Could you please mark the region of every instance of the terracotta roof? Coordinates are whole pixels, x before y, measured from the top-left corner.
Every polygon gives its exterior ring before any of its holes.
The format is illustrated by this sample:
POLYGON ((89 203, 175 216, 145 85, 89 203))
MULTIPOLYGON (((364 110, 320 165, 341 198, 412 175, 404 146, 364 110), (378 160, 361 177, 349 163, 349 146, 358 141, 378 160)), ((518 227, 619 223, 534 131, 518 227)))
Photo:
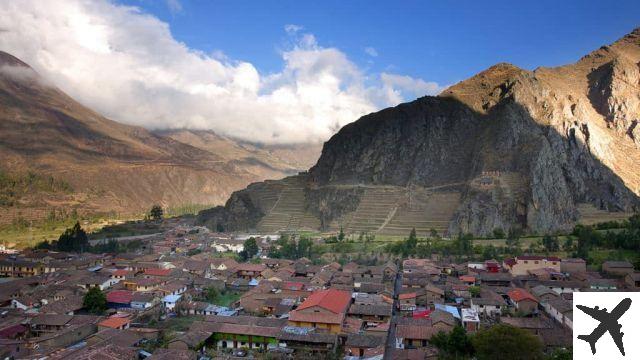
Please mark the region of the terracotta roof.
POLYGON ((401 300, 416 298, 417 294, 414 292, 410 292, 412 293, 407 293, 399 294, 398 299, 401 300))
POLYGON ((110 291, 106 296, 107 302, 121 304, 129 304, 132 300, 133 295, 130 291, 122 290, 113 290, 115 291, 110 291))
POLYGON ((289 320, 299 322, 317 323, 334 324, 342 324, 345 315, 344 313, 336 314, 330 314, 316 313, 314 312, 310 313, 306 313, 294 310, 289 313, 289 320))
POLYGON ((127 318, 116 317, 113 317, 106 319, 99 323, 98 322, 98 326, 100 326, 112 328, 116 329, 121 327, 130 322, 131 321, 127 318))
POLYGON ((131 271, 126 270, 122 269, 118 269, 120 270, 116 270, 111 273, 113 277, 114 276, 126 276, 131 274, 131 271))
POLYGON ((508 295, 513 301, 518 302, 528 299, 537 303, 538 301, 534 296, 525 290, 523 289, 517 288, 508 292, 508 295))
POLYGON ((150 268, 146 268, 144 272, 145 275, 158 276, 167 276, 171 273, 172 269, 168 269, 150 268))
POLYGON ((351 293, 347 291, 332 289, 317 291, 313 293, 298 307, 297 311, 317 306, 321 307, 337 314, 340 313, 345 313, 351 301, 351 293))

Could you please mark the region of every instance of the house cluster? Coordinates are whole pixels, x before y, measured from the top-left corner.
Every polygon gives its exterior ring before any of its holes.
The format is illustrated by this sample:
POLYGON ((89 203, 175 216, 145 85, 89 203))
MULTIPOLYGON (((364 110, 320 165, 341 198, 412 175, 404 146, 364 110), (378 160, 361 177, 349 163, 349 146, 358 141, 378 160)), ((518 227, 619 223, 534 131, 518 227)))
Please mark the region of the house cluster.
POLYGON ((491 260, 480 263, 467 263, 459 264, 433 259, 408 259, 403 261, 401 275, 401 288, 398 295, 398 309, 399 315, 395 337, 395 356, 402 358, 428 358, 437 356, 437 349, 429 342, 439 331, 450 332, 457 324, 470 333, 497 323, 503 323, 527 330, 539 337, 547 347, 570 347, 572 340, 572 293, 578 291, 637 291, 640 277, 631 264, 623 261, 608 261, 603 264, 601 272, 588 271, 584 259, 562 259, 555 257, 533 256, 520 256, 500 262, 491 260))
MULTIPOLYGON (((572 323, 572 293, 576 291, 608 291, 637 290, 640 285, 640 276, 628 262, 605 261, 601 272, 588 271, 584 260, 536 256, 521 256, 500 262, 494 261, 457 263, 446 258, 413 259, 370 266, 354 262, 318 264, 306 258, 292 260, 258 257, 248 262, 239 262, 232 257, 234 250, 228 247, 223 254, 216 245, 233 243, 234 239, 196 228, 176 227, 135 253, 105 254, 74 254, 41 250, 0 255, 0 358, 92 359, 98 357, 124 359, 193 359, 214 354, 226 356, 247 350, 300 358, 309 353, 320 355, 340 349, 346 359, 437 358, 438 352, 432 343, 433 336, 460 326, 472 333, 497 323, 503 323, 524 329, 541 338, 547 347, 570 346, 572 323), (84 297, 92 287, 99 289, 105 294, 107 311, 94 315, 86 307, 84 297), (184 318, 184 324, 167 339, 162 332, 174 318, 184 318)), ((265 256, 271 242, 263 238, 258 242, 265 256)))

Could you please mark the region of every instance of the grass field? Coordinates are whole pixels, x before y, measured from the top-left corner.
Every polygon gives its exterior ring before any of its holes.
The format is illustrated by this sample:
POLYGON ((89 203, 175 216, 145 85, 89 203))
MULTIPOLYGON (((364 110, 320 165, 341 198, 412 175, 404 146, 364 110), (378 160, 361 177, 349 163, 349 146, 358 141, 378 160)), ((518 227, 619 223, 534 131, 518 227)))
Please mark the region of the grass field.
POLYGON ((130 225, 125 222, 133 219, 118 219, 111 217, 97 217, 86 219, 68 219, 62 220, 35 222, 27 224, 13 224, 0 226, 0 243, 5 245, 9 248, 14 248, 21 249, 34 246, 40 242, 46 240, 50 241, 57 240, 62 233, 68 228, 72 227, 78 220, 82 227, 88 234, 90 240, 116 237, 121 236, 142 235, 150 233, 157 232, 158 228, 148 228, 141 224, 130 225))
POLYGON ((242 293, 230 291, 226 290, 223 294, 220 294, 214 302, 215 305, 223 306, 228 307, 232 304, 240 299, 242 293))

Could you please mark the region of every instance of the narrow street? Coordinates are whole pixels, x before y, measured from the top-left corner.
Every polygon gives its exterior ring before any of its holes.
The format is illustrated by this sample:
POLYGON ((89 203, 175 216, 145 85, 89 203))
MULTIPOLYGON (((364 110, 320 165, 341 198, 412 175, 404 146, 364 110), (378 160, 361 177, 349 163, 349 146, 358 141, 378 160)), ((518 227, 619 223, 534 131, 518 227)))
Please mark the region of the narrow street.
POLYGON ((394 283, 394 300, 393 304, 392 317, 390 322, 385 352, 384 359, 392 359, 392 352, 395 348, 396 331, 396 327, 398 314, 398 296, 401 290, 402 284, 401 277, 402 279, 402 270, 399 270, 396 276, 394 283))

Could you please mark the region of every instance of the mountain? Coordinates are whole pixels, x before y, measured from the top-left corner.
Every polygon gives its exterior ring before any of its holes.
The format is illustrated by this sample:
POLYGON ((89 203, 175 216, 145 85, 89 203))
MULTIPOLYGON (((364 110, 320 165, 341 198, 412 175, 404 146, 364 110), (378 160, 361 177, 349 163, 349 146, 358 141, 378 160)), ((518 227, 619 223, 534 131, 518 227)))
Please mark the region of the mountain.
POLYGON ((322 143, 312 144, 298 144, 282 145, 254 144, 226 137, 207 130, 171 129, 167 130, 154 131, 158 135, 170 138, 216 155, 226 162, 240 167, 260 178, 277 179, 294 174, 315 164, 320 154, 322 147, 322 143))
POLYGON ((405 236, 414 226, 421 235, 434 229, 441 233, 471 232, 477 235, 488 235, 498 228, 505 230, 517 226, 532 234, 568 230, 578 222, 588 223, 625 217, 638 208, 640 189, 640 42, 640 28, 610 45, 602 47, 570 65, 528 71, 509 64, 498 64, 447 89, 437 97, 425 97, 368 115, 344 127, 324 145, 320 159, 307 173, 281 180, 252 184, 247 189, 234 193, 224 206, 202 211, 197 219, 208 226, 230 230, 256 229, 263 232, 300 229, 334 230, 342 227, 349 232, 370 232, 405 236))
POLYGON ((25 63, 9 54, 0 52, 0 194, 0 223, 9 223, 18 217, 29 219, 43 218, 51 209, 76 210, 80 212, 103 212, 138 213, 157 203, 168 207, 189 204, 222 204, 234 190, 240 189, 252 182, 294 174, 310 162, 306 157, 316 160, 320 147, 299 145, 300 151, 289 157, 286 149, 261 149, 257 146, 251 147, 209 132, 186 131, 152 132, 140 127, 125 125, 108 119, 78 103, 41 77, 25 63))

